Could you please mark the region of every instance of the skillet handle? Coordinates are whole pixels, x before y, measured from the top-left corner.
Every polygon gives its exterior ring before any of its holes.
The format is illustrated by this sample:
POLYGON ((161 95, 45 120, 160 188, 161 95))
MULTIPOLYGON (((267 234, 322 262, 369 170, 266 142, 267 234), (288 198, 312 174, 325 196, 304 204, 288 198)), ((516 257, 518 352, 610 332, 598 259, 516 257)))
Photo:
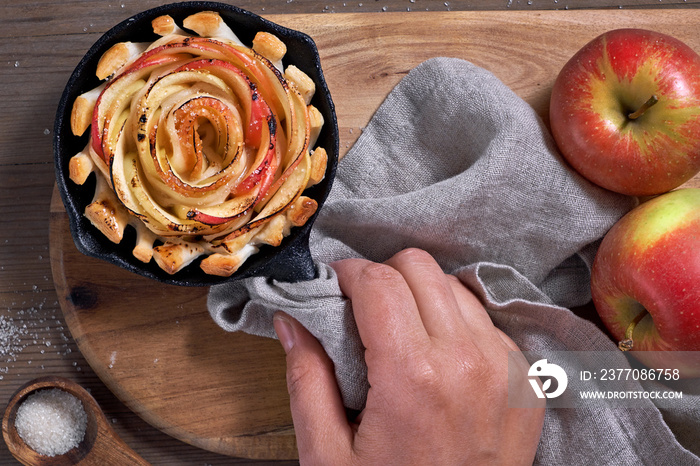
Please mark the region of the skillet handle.
POLYGON ((317 272, 311 254, 309 246, 309 234, 304 234, 299 236, 296 241, 284 250, 279 252, 273 263, 270 267, 271 269, 267 275, 271 278, 283 282, 287 282, 291 283, 311 280, 317 277, 317 272))

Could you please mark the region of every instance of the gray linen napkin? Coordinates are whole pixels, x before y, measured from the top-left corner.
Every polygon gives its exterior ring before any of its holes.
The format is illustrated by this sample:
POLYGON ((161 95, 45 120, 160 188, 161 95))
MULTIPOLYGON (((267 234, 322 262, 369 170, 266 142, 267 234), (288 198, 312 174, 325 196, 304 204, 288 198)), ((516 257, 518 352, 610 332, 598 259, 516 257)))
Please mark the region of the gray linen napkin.
MULTIPOLYGON (((614 345, 597 327, 566 309, 589 302, 589 268, 600 238, 637 200, 608 192, 585 181, 563 163, 548 132, 532 108, 489 72, 461 59, 434 58, 416 67, 392 91, 339 166, 334 187, 312 230, 309 246, 319 273, 315 280, 293 284, 258 278, 212 287, 207 301, 211 315, 221 328, 275 338, 271 315, 281 309, 296 318, 318 338, 333 361, 345 406, 356 409, 363 408, 368 388, 363 352, 349 303, 342 295, 330 262, 352 256, 382 262, 406 247, 423 248, 432 254, 447 273, 454 273, 481 297, 496 325, 507 333, 524 350, 614 350, 614 345)), ((698 439, 691 433, 700 430, 698 398, 693 399, 694 412, 663 414, 651 403, 631 411, 614 410, 603 404, 590 412, 573 409, 548 409, 537 461, 544 464, 602 464, 651 464, 654 458, 670 459, 673 464, 692 464, 699 459, 680 445, 664 420, 683 429, 686 445, 698 439)))

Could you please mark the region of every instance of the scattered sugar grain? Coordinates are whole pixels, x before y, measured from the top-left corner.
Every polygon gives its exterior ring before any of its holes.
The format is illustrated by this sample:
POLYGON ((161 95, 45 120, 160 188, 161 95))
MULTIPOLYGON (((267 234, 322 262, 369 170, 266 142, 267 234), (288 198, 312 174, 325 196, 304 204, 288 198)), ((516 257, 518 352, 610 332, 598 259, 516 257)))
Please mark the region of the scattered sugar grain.
POLYGON ((27 346, 22 343, 22 338, 27 336, 29 333, 25 323, 21 326, 15 323, 13 318, 0 315, 0 355, 7 363, 16 361, 18 354, 27 346))
POLYGON ((15 426, 19 435, 30 448, 43 455, 54 456, 63 454, 75 447, 83 440, 87 425, 87 416, 83 408, 81 401, 71 394, 59 389, 44 389, 36 392, 29 396, 18 408, 15 421, 15 426))

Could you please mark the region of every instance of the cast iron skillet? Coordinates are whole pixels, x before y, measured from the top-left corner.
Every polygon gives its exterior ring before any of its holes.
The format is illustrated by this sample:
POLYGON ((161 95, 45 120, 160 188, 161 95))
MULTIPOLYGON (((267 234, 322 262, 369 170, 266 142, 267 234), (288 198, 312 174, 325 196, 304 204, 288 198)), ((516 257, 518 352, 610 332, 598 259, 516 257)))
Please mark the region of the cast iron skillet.
POLYGON ((331 188, 337 164, 339 138, 334 106, 324 78, 316 45, 308 35, 278 25, 245 10, 224 3, 195 1, 164 5, 140 13, 122 22, 107 32, 95 43, 81 60, 68 81, 58 106, 54 131, 54 155, 57 184, 69 217, 71 234, 78 250, 84 254, 110 262, 140 275, 166 283, 187 286, 206 286, 254 276, 264 276, 283 281, 302 281, 314 278, 315 270, 309 250, 308 240, 312 225, 331 188), (100 82, 95 76, 97 62, 104 52, 115 43, 124 41, 151 42, 159 37, 152 32, 151 20, 167 13, 182 27, 183 18, 200 11, 217 11, 229 26, 245 44, 250 44, 257 31, 269 32, 278 36, 286 45, 288 50, 284 60, 285 66, 293 64, 308 74, 316 82, 316 92, 312 102, 322 113, 325 121, 316 146, 325 147, 328 154, 328 164, 324 181, 306 190, 304 194, 318 201, 318 211, 304 226, 292 228, 291 232, 278 247, 263 246, 258 253, 252 256, 230 278, 207 275, 199 268, 200 259, 173 275, 166 274, 153 260, 147 265, 133 257, 132 250, 135 243, 135 232, 128 226, 120 244, 113 244, 83 216, 84 208, 92 201, 95 183, 93 174, 82 187, 70 181, 68 166, 70 158, 84 148, 88 140, 89 130, 81 137, 73 136, 70 127, 70 118, 73 102, 80 94, 97 86, 100 82))

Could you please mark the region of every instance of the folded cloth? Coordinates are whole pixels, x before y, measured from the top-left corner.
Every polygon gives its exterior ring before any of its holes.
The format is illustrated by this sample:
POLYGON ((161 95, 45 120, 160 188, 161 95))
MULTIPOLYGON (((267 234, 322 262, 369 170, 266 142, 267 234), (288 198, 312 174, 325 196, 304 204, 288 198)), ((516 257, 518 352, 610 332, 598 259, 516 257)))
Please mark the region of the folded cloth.
MULTIPOLYGON (((566 309, 589 302, 590 265, 601 237, 637 200, 598 188, 577 175, 563 161, 543 123, 531 107, 488 71, 460 59, 434 58, 416 67, 393 89, 338 168, 334 186, 311 231, 310 248, 319 274, 315 280, 299 283, 284 283, 260 277, 211 287, 208 304, 211 315, 221 328, 275 338, 271 315, 281 309, 297 319, 317 337, 334 363, 337 379, 346 407, 362 409, 368 389, 363 351, 349 301, 343 297, 330 262, 354 256, 382 262, 406 247, 422 248, 432 254, 446 273, 453 273, 480 296, 496 325, 507 333, 523 350, 612 350, 615 346, 596 326, 566 309)), ((677 441, 665 420, 673 418, 677 426, 685 426, 684 441, 694 441, 687 420, 696 418, 695 433, 699 429, 697 397, 693 413, 663 414, 650 402, 632 411, 616 411, 604 405, 586 412, 576 409, 549 409, 536 461, 547 464, 600 464, 600 460, 617 464, 651 464, 658 455, 674 464, 689 464, 698 459, 677 441)))

